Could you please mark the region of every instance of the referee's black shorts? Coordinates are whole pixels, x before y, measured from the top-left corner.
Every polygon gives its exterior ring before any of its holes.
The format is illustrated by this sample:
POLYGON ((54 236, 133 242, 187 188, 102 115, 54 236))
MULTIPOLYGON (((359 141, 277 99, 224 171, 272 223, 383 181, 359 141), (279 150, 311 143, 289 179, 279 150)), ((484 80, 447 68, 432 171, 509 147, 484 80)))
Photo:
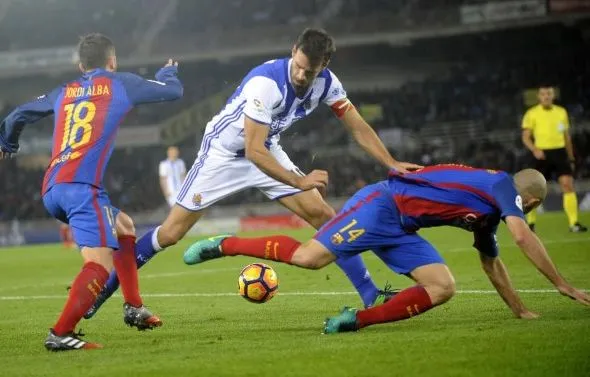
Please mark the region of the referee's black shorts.
POLYGON ((574 175, 568 158, 568 156, 565 148, 555 149, 543 150, 545 156, 545 160, 535 160, 535 169, 541 172, 547 180, 556 179, 563 175, 574 175))

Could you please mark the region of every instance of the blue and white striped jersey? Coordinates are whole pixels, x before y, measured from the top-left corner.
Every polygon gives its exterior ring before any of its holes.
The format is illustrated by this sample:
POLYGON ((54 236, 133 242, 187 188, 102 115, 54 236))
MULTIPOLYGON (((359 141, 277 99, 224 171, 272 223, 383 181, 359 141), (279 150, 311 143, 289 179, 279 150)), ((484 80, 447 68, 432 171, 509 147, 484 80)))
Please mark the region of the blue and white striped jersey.
POLYGON ((247 116, 260 123, 268 125, 270 129, 267 146, 278 143, 281 133, 287 129, 298 120, 307 116, 322 102, 329 106, 346 98, 346 93, 337 77, 328 68, 324 69, 312 83, 307 92, 302 98, 297 97, 290 81, 291 58, 286 58, 269 61, 256 67, 249 72, 221 110, 207 125, 202 141, 200 154, 207 154, 210 150, 214 150, 218 153, 244 156, 244 117, 247 116))

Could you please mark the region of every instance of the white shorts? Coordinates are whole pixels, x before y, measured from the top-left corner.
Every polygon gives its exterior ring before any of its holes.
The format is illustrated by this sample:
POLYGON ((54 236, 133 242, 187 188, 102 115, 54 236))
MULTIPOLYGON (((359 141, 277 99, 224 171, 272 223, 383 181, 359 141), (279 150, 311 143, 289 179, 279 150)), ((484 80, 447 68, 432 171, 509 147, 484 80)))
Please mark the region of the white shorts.
MULTIPOLYGON (((273 200, 301 192, 301 190, 290 186, 276 180, 265 174, 246 158, 233 156, 211 148, 207 154, 200 153, 187 175, 179 193, 176 198, 176 203, 188 210, 197 211, 205 208, 220 200, 245 189, 253 187, 257 188, 265 194, 269 199, 273 200)), ((271 153, 285 169, 301 174, 299 170, 280 146, 274 145, 269 149, 271 153)))

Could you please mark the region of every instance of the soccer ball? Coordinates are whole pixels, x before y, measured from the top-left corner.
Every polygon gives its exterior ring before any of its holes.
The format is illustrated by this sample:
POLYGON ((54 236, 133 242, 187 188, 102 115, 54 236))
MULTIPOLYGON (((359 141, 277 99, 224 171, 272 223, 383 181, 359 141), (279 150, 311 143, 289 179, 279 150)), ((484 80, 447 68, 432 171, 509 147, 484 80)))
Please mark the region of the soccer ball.
POLYGON ((238 280, 238 287, 240 295, 247 300, 254 303, 263 303, 269 301, 277 293, 278 287, 278 278, 276 272, 268 265, 261 263, 254 263, 244 267, 240 273, 238 280))

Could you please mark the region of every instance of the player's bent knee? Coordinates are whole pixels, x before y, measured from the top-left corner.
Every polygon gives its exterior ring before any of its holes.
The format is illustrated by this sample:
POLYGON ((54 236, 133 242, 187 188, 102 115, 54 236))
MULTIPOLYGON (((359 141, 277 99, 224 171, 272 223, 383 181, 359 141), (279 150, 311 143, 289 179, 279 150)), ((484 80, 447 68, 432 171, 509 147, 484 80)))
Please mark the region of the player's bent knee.
POLYGON ((86 247, 81 248, 81 254, 83 258, 85 263, 91 262, 96 263, 100 265, 106 269, 109 273, 114 269, 112 256, 113 250, 109 248, 99 247, 92 247, 94 248, 86 247))
POLYGON ((308 269, 317 269, 321 268, 319 261, 307 252, 306 251, 305 247, 301 247, 296 250, 291 259, 290 263, 297 266, 308 269))
POLYGON ((119 212, 116 218, 116 228, 118 236, 135 236, 135 227, 133 221, 130 216, 123 212, 119 212))
POLYGON ((425 287, 431 299, 432 305, 439 305, 444 303, 448 301, 455 295, 456 291, 456 286, 454 280, 451 275, 449 279, 441 279, 435 282, 431 282, 428 286, 425 287))
POLYGON ((322 268, 334 261, 337 257, 328 251, 323 249, 323 245, 320 249, 316 244, 309 242, 302 245, 294 252, 290 263, 304 268, 317 270, 322 268))
POLYGON ((456 291, 455 279, 446 265, 438 263, 431 264, 419 267, 411 273, 412 277, 419 284, 423 286, 428 293, 433 305, 439 305, 445 303, 453 297, 456 291))
POLYGON ((332 208, 326 204, 321 206, 309 208, 307 211, 308 213, 308 221, 314 228, 318 229, 326 223, 336 215, 336 213, 333 208, 332 208))
POLYGON ((307 257, 300 257, 298 258, 293 258, 291 262, 293 264, 303 268, 315 270, 323 268, 326 265, 321 261, 313 258, 307 257))
POLYGON ((456 287, 455 280, 451 277, 450 279, 446 281, 441 283, 440 287, 441 291, 441 299, 445 302, 451 299, 456 293, 456 287))

